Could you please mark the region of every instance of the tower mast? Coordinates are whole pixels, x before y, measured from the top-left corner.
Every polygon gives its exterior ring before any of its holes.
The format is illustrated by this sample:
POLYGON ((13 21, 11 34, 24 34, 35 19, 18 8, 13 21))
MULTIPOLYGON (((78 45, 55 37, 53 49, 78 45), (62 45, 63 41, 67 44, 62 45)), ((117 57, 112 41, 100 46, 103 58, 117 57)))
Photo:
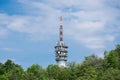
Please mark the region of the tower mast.
POLYGON ((59 67, 66 67, 67 57, 68 50, 67 52, 67 50, 68 46, 66 46, 63 40, 63 32, 62 19, 62 15, 60 18, 60 22, 59 35, 60 36, 59 39, 60 39, 55 47, 55 49, 56 61, 59 67))

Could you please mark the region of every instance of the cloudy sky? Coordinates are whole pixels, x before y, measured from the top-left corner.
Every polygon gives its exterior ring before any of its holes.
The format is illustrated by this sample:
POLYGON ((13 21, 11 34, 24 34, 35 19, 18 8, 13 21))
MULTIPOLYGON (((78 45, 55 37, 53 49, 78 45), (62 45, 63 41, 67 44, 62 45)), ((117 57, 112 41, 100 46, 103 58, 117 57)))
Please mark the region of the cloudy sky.
POLYGON ((33 64, 38 64, 44 67, 45 67, 50 64, 55 64, 55 56, 54 47, 59 39, 59 16, 63 16, 64 37, 64 41, 69 47, 68 52, 69 50, 68 57, 68 62, 74 61, 78 63, 79 63, 84 60, 84 57, 93 54, 95 54, 101 57, 103 57, 103 53, 105 50, 110 51, 108 50, 114 49, 116 44, 120 44, 120 0, 0 0, 0 62, 4 62, 8 59, 12 59, 15 63, 17 63, 21 65, 25 68, 33 64))

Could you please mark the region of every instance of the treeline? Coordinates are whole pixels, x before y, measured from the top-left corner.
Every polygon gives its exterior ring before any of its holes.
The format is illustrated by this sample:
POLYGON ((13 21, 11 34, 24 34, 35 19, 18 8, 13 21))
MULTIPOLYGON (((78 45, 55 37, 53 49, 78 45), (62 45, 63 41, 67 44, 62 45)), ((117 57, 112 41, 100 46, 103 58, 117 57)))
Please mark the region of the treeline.
POLYGON ((4 63, 0 63, 0 80, 120 80, 120 45, 117 45, 115 49, 108 52, 106 50, 104 53, 104 58, 101 58, 95 55, 92 55, 84 58, 86 59, 81 63, 78 64, 74 62, 68 63, 67 67, 65 68, 59 67, 56 65, 48 65, 48 67, 47 68, 43 68, 39 65, 38 64, 34 64, 25 70, 19 65, 14 63, 13 61, 9 60, 8 60, 4 63))

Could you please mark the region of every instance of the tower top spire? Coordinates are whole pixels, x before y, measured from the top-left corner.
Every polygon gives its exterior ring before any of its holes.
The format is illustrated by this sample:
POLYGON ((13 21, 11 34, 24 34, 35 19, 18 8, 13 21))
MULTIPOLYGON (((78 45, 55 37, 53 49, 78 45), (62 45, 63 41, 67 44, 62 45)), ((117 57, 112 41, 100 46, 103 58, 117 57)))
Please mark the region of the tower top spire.
POLYGON ((62 20, 62 16, 60 16, 60 26, 59 30, 60 32, 59 33, 60 37, 60 41, 63 41, 63 31, 62 20))
POLYGON ((60 25, 62 25, 62 16, 60 16, 60 25))

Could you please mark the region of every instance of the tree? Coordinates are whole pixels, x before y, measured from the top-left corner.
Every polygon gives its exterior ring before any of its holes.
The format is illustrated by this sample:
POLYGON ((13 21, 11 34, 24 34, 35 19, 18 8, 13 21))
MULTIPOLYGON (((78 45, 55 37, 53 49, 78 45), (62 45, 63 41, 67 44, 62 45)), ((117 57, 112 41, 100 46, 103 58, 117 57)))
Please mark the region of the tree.
POLYGON ((78 70, 77 67, 78 66, 75 62, 72 62, 68 63, 68 65, 69 74, 70 74, 69 80, 75 80, 77 77, 78 70))
POLYGON ((109 67, 118 68, 120 69, 120 45, 118 44, 115 49, 110 51, 106 56, 105 54, 105 59, 107 62, 109 67))
POLYGON ((59 80, 58 78, 60 73, 60 67, 59 67, 56 65, 49 65, 47 68, 48 78, 52 79, 59 80))
POLYGON ((70 73, 68 68, 61 67, 60 70, 59 77, 58 75, 58 80, 71 80, 70 77, 70 73))
POLYGON ((98 76, 98 80, 109 80, 107 79, 112 80, 120 80, 120 70, 111 68, 110 68, 105 71, 104 72, 101 76, 98 76))
POLYGON ((25 75, 26 73, 25 78, 27 80, 38 80, 46 78, 44 77, 45 73, 44 69, 40 66, 37 64, 33 64, 32 66, 27 69, 25 75))
POLYGON ((3 65, 4 64, 0 63, 0 75, 4 74, 3 65))
POLYGON ((0 80, 23 80, 23 74, 24 72, 21 66, 17 64, 16 64, 11 60, 7 60, 2 66, 2 71, 3 69, 2 73, 3 73, 0 78, 0 80))
POLYGON ((120 70, 120 45, 119 43, 116 47, 115 51, 117 52, 118 58, 119 64, 118 62, 118 67, 120 70))
POLYGON ((92 54, 91 56, 85 57, 85 61, 83 61, 82 65, 92 67, 96 69, 97 70, 103 70, 104 60, 103 59, 96 56, 97 55, 92 54))
POLYGON ((82 63, 79 69, 79 77, 78 75, 77 80, 95 80, 97 77, 97 72, 95 68, 90 66, 87 66, 83 64, 82 63))

